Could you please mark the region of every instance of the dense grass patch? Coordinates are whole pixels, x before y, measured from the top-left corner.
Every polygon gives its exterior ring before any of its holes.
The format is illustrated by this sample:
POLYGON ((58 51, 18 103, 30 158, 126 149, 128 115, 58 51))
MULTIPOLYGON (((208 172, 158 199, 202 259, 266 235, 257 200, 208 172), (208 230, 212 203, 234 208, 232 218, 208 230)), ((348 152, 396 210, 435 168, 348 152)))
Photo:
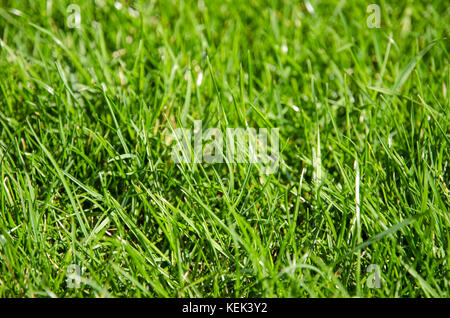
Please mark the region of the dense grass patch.
POLYGON ((213 297, 441 297, 449 295, 449 92, 450 88, 449 43, 450 10, 446 1, 380 1, 381 28, 368 28, 366 1, 121 1, 64 1, 4 0, 0 8, 0 294, 4 297, 213 297), (205 127, 279 127, 281 167, 275 174, 263 175, 253 164, 174 164, 167 136, 174 127, 193 127, 194 120, 202 120, 205 127), (80 289, 67 286, 67 270, 73 263, 82 269, 80 289), (381 274, 380 288, 370 288, 367 265, 378 264, 381 274), (80 6, 80 28, 68 27, 73 18, 70 3, 80 6))

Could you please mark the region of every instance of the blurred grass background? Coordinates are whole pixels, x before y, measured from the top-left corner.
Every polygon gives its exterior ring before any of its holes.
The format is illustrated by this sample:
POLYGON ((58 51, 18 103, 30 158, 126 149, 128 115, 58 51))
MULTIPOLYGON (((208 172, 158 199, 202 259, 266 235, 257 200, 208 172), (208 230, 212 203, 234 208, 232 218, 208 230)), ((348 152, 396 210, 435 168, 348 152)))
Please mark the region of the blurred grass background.
POLYGON ((448 143, 449 125, 449 9, 447 1, 380 1, 381 28, 369 28, 366 1, 48 1, 2 0, 0 10, 0 297, 346 297, 448 297, 449 284, 448 143), (170 149, 165 140, 172 127, 193 127, 193 120, 202 120, 204 127, 280 127, 282 167, 275 175, 262 175, 250 164, 218 164, 174 165, 170 149), (83 268, 81 288, 68 288, 66 270, 73 263, 83 268), (381 270, 381 289, 368 288, 366 266, 377 263, 381 270), (72 3, 80 7, 80 28, 69 28, 74 12, 67 9, 72 3))

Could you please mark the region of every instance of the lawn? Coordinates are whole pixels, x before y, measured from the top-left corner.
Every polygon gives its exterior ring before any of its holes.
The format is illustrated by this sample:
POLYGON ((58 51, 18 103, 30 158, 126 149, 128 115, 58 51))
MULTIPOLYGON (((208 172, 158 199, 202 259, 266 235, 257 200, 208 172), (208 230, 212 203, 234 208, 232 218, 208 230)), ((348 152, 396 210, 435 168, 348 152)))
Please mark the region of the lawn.
POLYGON ((280 1, 233 0, 211 1, 3 0, 0 5, 0 297, 448 297, 450 289, 449 177, 450 89, 449 45, 450 9, 448 1, 280 1), (180 127, 197 134, 195 123, 202 122, 202 129, 279 129, 277 168, 265 174, 256 162, 176 161, 173 155, 173 132, 180 127))

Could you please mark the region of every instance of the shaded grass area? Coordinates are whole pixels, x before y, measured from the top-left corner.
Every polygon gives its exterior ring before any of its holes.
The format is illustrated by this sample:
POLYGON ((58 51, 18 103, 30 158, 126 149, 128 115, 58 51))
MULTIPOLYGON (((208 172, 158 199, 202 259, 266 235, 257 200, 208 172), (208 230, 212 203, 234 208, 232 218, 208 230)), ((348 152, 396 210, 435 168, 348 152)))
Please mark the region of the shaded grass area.
POLYGON ((426 4, 415 1, 381 2, 381 28, 367 28, 366 1, 128 1, 115 6, 113 1, 74 1, 81 9, 80 29, 68 28, 70 1, 13 1, 2 1, 0 15, 0 297, 312 297, 448 297, 449 285, 449 61, 449 9, 446 1, 431 1, 426 4), (193 127, 193 120, 202 120, 204 127, 279 127, 282 164, 276 173, 262 176, 252 164, 174 164, 166 137, 174 127, 193 127), (81 288, 68 288, 67 270, 72 263, 82 268, 81 288), (367 265, 378 264, 381 272, 381 288, 368 288, 367 265))

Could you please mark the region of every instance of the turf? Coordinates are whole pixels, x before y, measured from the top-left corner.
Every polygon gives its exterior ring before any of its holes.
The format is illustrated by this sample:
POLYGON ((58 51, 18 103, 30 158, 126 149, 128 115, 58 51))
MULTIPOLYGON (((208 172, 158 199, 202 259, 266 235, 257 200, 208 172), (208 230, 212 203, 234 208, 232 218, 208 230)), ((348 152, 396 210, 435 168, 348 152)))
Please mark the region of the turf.
POLYGON ((367 1, 169 1, 65 1, 3 0, 0 12, 0 297, 449 297, 449 92, 450 88, 449 45, 450 10, 446 1, 380 1, 381 28, 368 28, 367 1), (174 127, 192 128, 195 120, 202 120, 205 127, 234 127, 279 128, 281 165, 276 173, 264 175, 253 164, 175 164, 166 138, 174 127), (80 28, 69 28, 72 2, 81 8, 80 28), (380 288, 372 288, 369 264, 380 266, 380 288), (80 266, 81 282, 73 288, 67 272, 75 265, 80 266))

